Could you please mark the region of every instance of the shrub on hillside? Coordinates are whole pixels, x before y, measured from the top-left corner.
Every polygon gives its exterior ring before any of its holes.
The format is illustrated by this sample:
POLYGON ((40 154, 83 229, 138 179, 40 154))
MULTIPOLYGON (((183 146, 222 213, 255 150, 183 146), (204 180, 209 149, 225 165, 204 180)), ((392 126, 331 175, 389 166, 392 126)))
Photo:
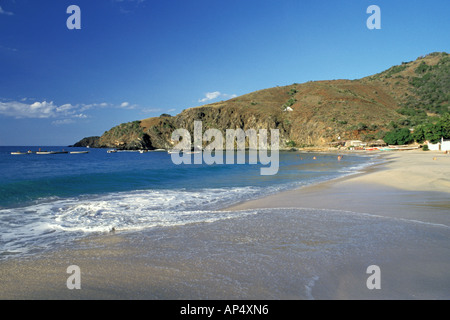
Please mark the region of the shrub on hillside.
POLYGON ((436 123, 431 123, 423 124, 418 126, 414 129, 414 133, 412 135, 413 139, 419 143, 423 143, 426 139, 432 143, 436 143, 440 141, 442 137, 445 139, 450 139, 450 113, 446 113, 446 114, 439 118, 436 123))
POLYGON ((402 145, 410 143, 414 140, 408 128, 400 128, 389 132, 385 135, 384 140, 387 143, 391 145, 402 145))

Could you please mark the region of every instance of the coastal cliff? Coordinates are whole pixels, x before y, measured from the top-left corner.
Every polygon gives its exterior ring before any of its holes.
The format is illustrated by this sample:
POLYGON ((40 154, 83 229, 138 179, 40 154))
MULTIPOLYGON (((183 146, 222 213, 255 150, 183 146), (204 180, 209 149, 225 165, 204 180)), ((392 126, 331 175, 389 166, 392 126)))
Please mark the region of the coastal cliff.
POLYGON ((172 147, 171 134, 177 128, 187 129, 193 135, 194 120, 202 121, 204 130, 212 128, 219 129, 225 135, 225 129, 279 129, 280 137, 280 148, 319 146, 330 146, 344 140, 358 139, 364 141, 370 141, 383 138, 387 131, 401 127, 412 127, 432 120, 449 111, 450 65, 450 56, 446 53, 433 53, 410 62, 405 62, 375 75, 355 80, 341 80, 319 81, 275 87, 257 91, 228 100, 187 109, 175 116, 164 114, 160 116, 121 124, 107 131, 90 146, 95 147, 130 149, 168 149, 172 147))

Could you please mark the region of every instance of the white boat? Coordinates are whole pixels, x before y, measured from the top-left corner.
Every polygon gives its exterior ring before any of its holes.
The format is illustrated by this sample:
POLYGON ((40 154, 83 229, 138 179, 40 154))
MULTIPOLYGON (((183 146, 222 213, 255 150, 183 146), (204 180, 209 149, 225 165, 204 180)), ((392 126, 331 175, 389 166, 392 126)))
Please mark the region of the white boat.
POLYGON ((399 151, 404 150, 416 150, 420 148, 417 146, 413 146, 411 147, 399 147, 395 149, 397 150, 401 150, 399 151))
POLYGON ((41 155, 58 154, 66 154, 70 152, 67 151, 40 151, 36 152, 37 155, 41 155))
POLYGON ((27 152, 22 152, 18 151, 16 152, 11 152, 11 155, 25 155, 30 153, 27 152))
POLYGON ((184 151, 181 150, 168 150, 167 152, 170 154, 174 154, 179 153, 184 151))
POLYGON ((70 154, 86 154, 90 152, 88 151, 74 151, 70 152, 70 154))
POLYGON ((114 149, 109 149, 111 150, 107 150, 107 153, 115 153, 118 151, 114 149))

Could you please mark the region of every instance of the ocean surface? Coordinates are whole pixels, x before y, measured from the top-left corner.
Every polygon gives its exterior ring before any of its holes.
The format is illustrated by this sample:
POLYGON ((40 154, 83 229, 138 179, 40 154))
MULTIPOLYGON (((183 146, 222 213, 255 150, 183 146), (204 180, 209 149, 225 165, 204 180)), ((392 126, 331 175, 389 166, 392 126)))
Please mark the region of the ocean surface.
POLYGON ((291 189, 356 173, 380 160, 372 156, 365 155, 347 154, 337 162, 337 154, 280 152, 280 166, 278 174, 271 176, 260 176, 261 164, 185 165, 174 165, 168 152, 127 152, 107 153, 107 149, 93 149, 41 146, 42 150, 90 151, 88 154, 10 155, 15 151, 37 151, 39 147, 0 147, 0 259, 43 252, 87 235, 115 231, 129 231, 187 225, 241 217, 247 212, 227 212, 218 210, 236 203, 291 189))

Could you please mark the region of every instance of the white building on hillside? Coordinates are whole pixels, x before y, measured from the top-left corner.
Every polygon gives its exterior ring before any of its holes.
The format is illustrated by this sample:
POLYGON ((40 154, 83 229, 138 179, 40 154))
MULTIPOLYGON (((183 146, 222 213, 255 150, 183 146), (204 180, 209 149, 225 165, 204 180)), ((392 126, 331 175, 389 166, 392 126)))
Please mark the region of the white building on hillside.
POLYGON ((442 137, 441 142, 441 150, 444 151, 450 151, 450 139, 443 139, 442 137))
POLYGON ((346 147, 358 147, 365 146, 368 144, 366 143, 361 142, 363 141, 357 140, 348 140, 350 141, 346 141, 345 144, 346 147))

